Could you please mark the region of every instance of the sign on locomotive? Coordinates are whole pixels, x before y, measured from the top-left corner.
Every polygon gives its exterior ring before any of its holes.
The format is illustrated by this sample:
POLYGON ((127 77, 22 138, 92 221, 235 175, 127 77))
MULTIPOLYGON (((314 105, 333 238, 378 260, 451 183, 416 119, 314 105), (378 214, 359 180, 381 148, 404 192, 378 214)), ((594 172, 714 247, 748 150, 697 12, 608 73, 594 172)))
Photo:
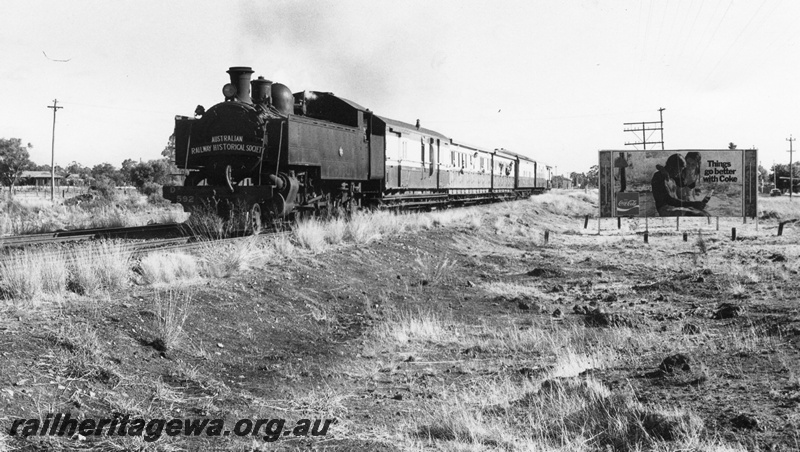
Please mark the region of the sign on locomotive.
POLYGON ((208 109, 198 106, 193 117, 177 116, 175 125, 176 165, 187 173, 183 186, 164 186, 164 198, 182 204, 187 212, 199 205, 214 206, 221 214, 236 206, 245 205, 257 225, 263 217, 283 217, 302 210, 349 209, 359 206, 379 207, 385 206, 432 207, 450 204, 465 204, 520 197, 545 190, 550 179, 550 168, 534 160, 504 149, 491 150, 462 143, 435 131, 380 116, 353 102, 326 92, 305 91, 293 93, 285 85, 260 78, 251 81, 252 68, 232 67, 227 71, 231 81, 223 87, 224 100, 208 109))

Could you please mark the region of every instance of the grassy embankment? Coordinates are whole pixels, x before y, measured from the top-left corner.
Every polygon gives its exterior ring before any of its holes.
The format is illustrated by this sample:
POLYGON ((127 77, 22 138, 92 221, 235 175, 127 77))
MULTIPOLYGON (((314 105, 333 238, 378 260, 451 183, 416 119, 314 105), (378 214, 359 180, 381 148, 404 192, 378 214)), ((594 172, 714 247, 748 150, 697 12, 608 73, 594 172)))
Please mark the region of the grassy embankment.
MULTIPOLYGON (((511 315, 470 322, 449 310, 427 309, 424 288, 436 288, 443 297, 461 277, 467 263, 418 250, 405 261, 424 284, 405 285, 402 304, 390 305, 360 337, 357 355, 344 359, 331 370, 332 380, 283 404, 283 411, 339 417, 338 436, 389 442, 404 450, 434 449, 448 450, 744 450, 736 444, 726 444, 692 409, 639 401, 634 391, 610 387, 591 373, 616 368, 643 368, 643 350, 650 356, 705 349, 752 353, 777 346, 757 330, 712 335, 702 345, 686 335, 666 342, 663 333, 624 325, 611 328, 588 328, 581 325, 522 321, 511 315), (434 399, 413 404, 413 415, 382 417, 377 411, 368 427, 350 420, 358 408, 350 404, 357 391, 349 380, 368 386, 387 378, 398 384, 418 378, 399 370, 403 362, 415 363, 432 379, 434 399), (436 382, 443 376, 440 361, 463 379, 436 382), (528 378, 519 378, 519 369, 527 369, 528 378)), ((100 310, 104 302, 131 285, 151 288, 149 331, 158 347, 170 351, 184 349, 203 355, 201 338, 188 335, 185 322, 199 314, 195 308, 204 282, 247 274, 248 270, 271 275, 276 264, 323 260, 325 255, 387 239, 456 230, 459 237, 475 237, 474 243, 454 245, 463 253, 492 254, 499 241, 512 239, 541 246, 544 229, 575 237, 579 245, 585 237, 564 223, 579 223, 583 215, 596 213, 596 196, 573 192, 545 195, 521 202, 423 214, 394 215, 382 212, 326 222, 310 220, 299 223, 291 234, 268 240, 249 238, 223 244, 210 243, 196 252, 156 252, 134 261, 116 243, 104 243, 70 251, 41 250, 16 254, 0 268, 0 279, 6 299, 1 306, 8 318, 45 314, 56 322, 49 341, 61 348, 46 361, 48 375, 61 374, 68 380, 91 382, 110 380, 102 407, 149 417, 164 416, 165 405, 190 406, 208 404, 209 410, 222 401, 199 399, 153 375, 131 376, 109 360, 110 353, 90 322, 56 314, 91 304, 100 310), (155 392, 145 396, 131 396, 130 380, 144 378, 155 392)), ((699 265, 720 274, 721 290, 733 298, 742 295, 750 284, 772 284, 789 275, 742 264, 732 271, 726 256, 717 256, 702 248, 717 246, 715 239, 700 237, 693 244, 699 265)), ((477 287, 496 299, 523 299, 551 305, 558 298, 543 285, 504 280, 488 273, 477 287)), ((253 397, 212 375, 201 362, 197 366, 178 360, 173 376, 225 399, 253 397)), ((181 444, 167 437, 154 444, 126 438, 103 440, 106 447, 137 447, 162 451, 181 444)), ((786 219, 795 214, 787 200, 763 198, 760 217, 786 219)), ((573 244, 557 237, 545 250, 551 257, 569 261, 573 244)), ((28 414, 34 417, 64 408, 66 394, 52 395, 49 403, 28 414)), ((251 408, 235 409, 241 417, 263 415, 263 406, 282 403, 252 398, 251 408)), ((334 323, 331 307, 319 306, 309 314, 323 328, 334 323)), ((235 439, 223 446, 234 451, 268 446, 256 441, 235 439)), ((287 363, 278 373, 297 385, 304 374, 287 363)), ((394 294, 379 292, 368 297, 389 306, 394 294)), ((662 266, 663 272, 680 271, 678 262, 643 263, 662 266)), ((13 440, 0 436, 0 446, 13 440)), ((714 373, 701 368, 707 379, 714 373)), ((501 275, 503 265, 493 267, 501 275)))

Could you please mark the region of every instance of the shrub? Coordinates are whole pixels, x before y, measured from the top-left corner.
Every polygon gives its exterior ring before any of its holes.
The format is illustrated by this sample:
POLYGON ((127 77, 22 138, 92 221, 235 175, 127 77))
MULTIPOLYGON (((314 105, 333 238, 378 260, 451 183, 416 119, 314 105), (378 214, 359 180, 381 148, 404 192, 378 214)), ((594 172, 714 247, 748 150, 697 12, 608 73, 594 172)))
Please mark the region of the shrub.
POLYGON ((118 195, 115 183, 107 177, 100 176, 92 187, 98 196, 103 199, 110 201, 117 201, 118 195))
POLYGON ((156 194, 160 194, 162 191, 162 185, 152 182, 145 182, 139 189, 141 193, 149 197, 151 195, 156 194))

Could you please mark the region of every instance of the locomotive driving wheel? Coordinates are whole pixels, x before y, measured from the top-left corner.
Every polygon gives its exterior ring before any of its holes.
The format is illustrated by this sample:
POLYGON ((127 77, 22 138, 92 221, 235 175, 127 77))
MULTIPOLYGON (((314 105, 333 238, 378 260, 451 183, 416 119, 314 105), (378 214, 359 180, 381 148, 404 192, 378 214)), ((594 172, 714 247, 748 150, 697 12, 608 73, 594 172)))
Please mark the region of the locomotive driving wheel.
POLYGON ((259 203, 254 203, 249 212, 249 228, 255 233, 261 230, 262 224, 262 212, 261 207, 259 203))

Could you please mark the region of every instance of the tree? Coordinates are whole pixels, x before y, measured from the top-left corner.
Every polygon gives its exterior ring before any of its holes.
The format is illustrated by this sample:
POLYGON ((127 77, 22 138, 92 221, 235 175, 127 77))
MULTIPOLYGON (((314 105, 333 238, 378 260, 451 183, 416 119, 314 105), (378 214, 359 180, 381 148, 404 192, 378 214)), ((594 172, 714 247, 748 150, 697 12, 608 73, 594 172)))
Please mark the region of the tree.
POLYGON ((169 137, 167 146, 164 149, 161 154, 164 158, 174 163, 175 157, 175 136, 174 134, 169 137))
POLYGON ((133 180, 131 176, 133 170, 138 164, 135 160, 131 159, 125 159, 121 165, 120 173, 122 180, 122 185, 134 185, 133 180))
POLYGON ((728 149, 731 150, 735 150, 737 147, 737 145, 732 142, 730 142, 728 146, 728 149))
POLYGON ((122 182, 122 176, 119 170, 116 169, 112 164, 108 163, 103 163, 94 166, 91 170, 91 175, 95 180, 106 179, 110 181, 115 185, 120 185, 122 182))
POLYGON ((574 188, 585 188, 586 186, 587 178, 585 173, 571 172, 570 174, 570 178, 572 182, 574 188))
POLYGON ((0 139, 0 179, 4 185, 7 185, 12 193, 15 185, 23 171, 33 166, 33 164, 30 160, 29 150, 33 145, 22 146, 21 139, 16 138, 9 139, 0 139))
POLYGON ((66 175, 75 174, 79 175, 83 179, 91 178, 91 169, 82 165, 76 161, 72 161, 65 169, 66 175))
POLYGON ((587 186, 592 187, 597 186, 598 182, 599 174, 599 169, 598 165, 593 165, 586 174, 586 178, 587 186))
POLYGON ((758 179, 757 185, 758 184, 760 190, 763 190, 764 185, 770 183, 770 180, 768 178, 769 173, 768 172, 764 167, 759 164, 757 169, 758 173, 757 175, 758 179))

